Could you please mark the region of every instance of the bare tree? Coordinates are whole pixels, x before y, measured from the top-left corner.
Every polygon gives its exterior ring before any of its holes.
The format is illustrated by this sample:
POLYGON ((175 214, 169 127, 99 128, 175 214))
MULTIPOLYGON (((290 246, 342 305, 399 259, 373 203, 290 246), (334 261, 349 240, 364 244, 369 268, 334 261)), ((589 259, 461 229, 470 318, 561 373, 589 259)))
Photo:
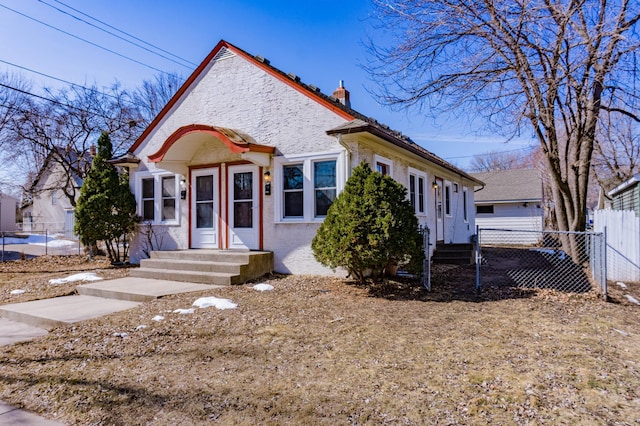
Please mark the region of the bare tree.
POLYGON ((0 192, 11 193, 15 195, 19 195, 20 191, 12 174, 16 171, 11 167, 7 166, 12 164, 11 153, 11 125, 16 117, 20 115, 29 108, 29 99, 26 94, 30 89, 30 83, 19 74, 0 73, 0 162, 4 165, 2 174, 0 174, 0 192))
MULTIPOLYGON (((471 107, 503 131, 517 132, 526 127, 532 130, 541 145, 550 177, 559 230, 578 231, 586 228, 587 195, 593 151, 601 111, 606 110, 638 119, 632 107, 637 94, 634 85, 637 69, 633 56, 638 49, 639 39, 635 30, 640 16, 640 4, 635 0, 375 0, 380 24, 391 34, 392 45, 371 42, 372 62, 369 69, 380 85, 379 94, 383 102, 393 106, 444 107, 471 107)), ((564 247, 574 254, 572 247, 564 247)))
POLYGON ((78 184, 86 175, 91 165, 89 154, 99 135, 104 131, 108 132, 114 142, 114 152, 124 153, 141 132, 141 128, 137 124, 139 113, 132 103, 127 92, 114 85, 106 93, 95 87, 88 88, 76 86, 57 91, 48 90, 46 96, 36 96, 29 100, 29 107, 22 109, 18 115, 14 116, 8 129, 12 143, 10 151, 15 162, 21 165, 23 173, 22 180, 30 184, 28 177, 36 178, 45 165, 60 171, 47 187, 38 187, 36 191, 47 191, 60 190, 73 206, 77 197, 78 184))
POLYGON ((156 75, 152 80, 144 80, 140 88, 134 91, 132 96, 134 102, 139 109, 141 122, 144 127, 152 121, 169 101, 177 91, 184 81, 182 77, 177 74, 163 74, 156 75))
POLYGON ((629 117, 604 113, 602 120, 602 125, 599 129, 595 148, 593 164, 595 178, 603 189, 610 190, 640 172, 640 125, 629 117))
POLYGON ((535 150, 527 150, 526 152, 518 151, 519 152, 491 151, 476 155, 471 160, 467 171, 473 172, 486 172, 504 170, 532 168, 536 167, 535 160, 535 150))

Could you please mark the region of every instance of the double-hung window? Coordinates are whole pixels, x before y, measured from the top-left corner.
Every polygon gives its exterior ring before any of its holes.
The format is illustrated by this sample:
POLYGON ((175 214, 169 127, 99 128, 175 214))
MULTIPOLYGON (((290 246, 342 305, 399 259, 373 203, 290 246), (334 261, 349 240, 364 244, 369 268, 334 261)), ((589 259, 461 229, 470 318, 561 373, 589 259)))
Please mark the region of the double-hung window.
POLYGON ((411 204, 414 208, 416 215, 426 215, 426 210, 425 206, 426 202, 426 196, 425 192, 427 177, 425 173, 415 169, 409 168, 409 197, 411 204))
POLYGON ((143 220, 153 223, 173 223, 177 222, 178 201, 177 194, 179 193, 177 176, 173 174, 165 174, 155 175, 149 174, 139 179, 137 186, 139 213, 143 220))
POLYGON ((277 185, 280 189, 276 192, 276 220, 283 222, 310 221, 323 219, 336 198, 338 191, 343 185, 343 178, 340 174, 338 165, 341 153, 328 153, 288 158, 280 157, 275 160, 277 185))

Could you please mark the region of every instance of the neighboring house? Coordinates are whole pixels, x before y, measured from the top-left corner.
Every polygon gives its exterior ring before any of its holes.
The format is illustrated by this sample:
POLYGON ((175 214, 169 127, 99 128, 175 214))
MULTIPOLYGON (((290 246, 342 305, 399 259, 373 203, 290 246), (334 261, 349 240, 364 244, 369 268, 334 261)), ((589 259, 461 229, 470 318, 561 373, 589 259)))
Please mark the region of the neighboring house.
MULTIPOLYGON (((310 244, 330 205, 343 188, 353 168, 364 161, 406 186, 420 223, 430 228, 432 241, 468 242, 474 231, 473 192, 482 182, 417 145, 408 138, 350 108, 349 92, 341 85, 330 98, 314 87, 303 83, 293 74, 286 74, 270 65, 268 60, 248 53, 221 40, 124 156, 112 162, 130 169, 130 185, 136 197, 140 216, 163 236, 160 250, 199 248, 273 251, 275 272, 303 274, 331 274, 331 270, 315 262, 310 244)), ((144 239, 139 236, 131 245, 131 259, 134 263, 144 257, 144 239)))
POLYGON ((90 151, 82 155, 75 153, 71 153, 58 149, 56 153, 51 153, 46 159, 43 166, 27 191, 27 202, 22 206, 23 226, 23 231, 38 232, 64 233, 68 237, 73 236, 74 218, 74 207, 66 193, 73 193, 75 201, 79 198, 82 178, 76 174, 69 175, 67 169, 56 160, 54 156, 64 156, 66 162, 83 167, 89 168, 96 149, 92 146, 90 151))
POLYGON ((632 177, 612 190, 608 192, 608 196, 611 200, 611 209, 616 210, 630 210, 635 212, 636 216, 640 216, 640 174, 632 177))
POLYGON ((5 194, 0 193, 0 232, 16 231, 16 215, 17 199, 5 194))
MULTIPOLYGON (((489 228, 532 231, 542 231, 544 224, 544 213, 543 184, 539 169, 516 169, 479 173, 473 173, 474 177, 484 182, 485 186, 475 193, 476 225, 480 228, 489 228)), ((540 234, 534 233, 522 233, 517 237, 519 242, 527 244, 537 242, 540 234)))

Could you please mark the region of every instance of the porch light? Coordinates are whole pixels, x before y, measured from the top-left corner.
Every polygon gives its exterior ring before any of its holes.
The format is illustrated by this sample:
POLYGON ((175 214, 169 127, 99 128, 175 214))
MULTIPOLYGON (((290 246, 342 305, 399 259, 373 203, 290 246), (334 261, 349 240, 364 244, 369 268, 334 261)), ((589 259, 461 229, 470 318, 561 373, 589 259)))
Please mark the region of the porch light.
POLYGON ((438 183, 434 180, 432 184, 433 188, 434 189, 438 189, 438 183))
POLYGON ((181 177, 179 182, 180 188, 180 196, 182 200, 186 199, 187 190, 186 183, 186 179, 183 177, 181 177))
POLYGON ((265 171, 263 175, 264 179, 264 191, 265 195, 271 195, 271 175, 269 170, 265 171))

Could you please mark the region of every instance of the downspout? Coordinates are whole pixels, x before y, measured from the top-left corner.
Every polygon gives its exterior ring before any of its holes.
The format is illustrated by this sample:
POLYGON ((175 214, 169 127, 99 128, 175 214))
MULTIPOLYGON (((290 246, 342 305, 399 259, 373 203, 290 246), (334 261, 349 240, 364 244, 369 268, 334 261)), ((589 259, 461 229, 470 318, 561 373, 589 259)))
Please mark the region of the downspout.
POLYGON ((337 139, 339 143, 345 150, 346 151, 345 156, 345 167, 344 171, 345 181, 346 182, 350 176, 350 172, 351 170, 350 166, 351 156, 351 150, 348 145, 342 141, 342 134, 338 134, 337 139))

